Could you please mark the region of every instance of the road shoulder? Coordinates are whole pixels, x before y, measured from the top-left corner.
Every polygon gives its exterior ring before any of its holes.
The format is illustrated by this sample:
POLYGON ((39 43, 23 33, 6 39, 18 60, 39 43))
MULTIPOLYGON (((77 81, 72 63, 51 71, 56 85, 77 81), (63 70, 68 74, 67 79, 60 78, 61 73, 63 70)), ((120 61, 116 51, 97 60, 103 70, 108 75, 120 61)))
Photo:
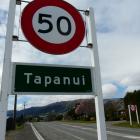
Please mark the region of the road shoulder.
POLYGON ((19 130, 11 131, 7 132, 6 136, 6 140, 37 140, 37 139, 32 129, 30 124, 28 123, 26 123, 23 129, 19 130))

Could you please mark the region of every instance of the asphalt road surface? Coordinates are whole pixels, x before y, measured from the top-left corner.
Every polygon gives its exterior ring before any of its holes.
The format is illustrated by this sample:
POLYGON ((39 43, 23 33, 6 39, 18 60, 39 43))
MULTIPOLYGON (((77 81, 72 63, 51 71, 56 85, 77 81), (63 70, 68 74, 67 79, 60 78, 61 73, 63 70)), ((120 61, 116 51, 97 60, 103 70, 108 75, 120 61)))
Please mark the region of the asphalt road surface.
MULTIPOLYGON (((37 122, 39 123, 30 124, 37 138, 37 140, 97 140, 97 133, 96 124, 73 124, 69 123, 53 122, 37 122)), ((107 134, 108 140, 140 140, 140 129, 125 128, 119 127, 112 127, 108 122, 107 127, 107 134)))

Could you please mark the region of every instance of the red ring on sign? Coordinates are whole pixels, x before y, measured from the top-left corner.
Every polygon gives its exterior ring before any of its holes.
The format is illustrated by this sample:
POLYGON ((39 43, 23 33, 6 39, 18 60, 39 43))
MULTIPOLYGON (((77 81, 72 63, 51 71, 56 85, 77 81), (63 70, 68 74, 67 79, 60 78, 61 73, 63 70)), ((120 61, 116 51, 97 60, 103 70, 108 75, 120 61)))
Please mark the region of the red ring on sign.
POLYGON ((41 51, 52 54, 63 54, 68 53, 72 51, 78 47, 81 43, 84 37, 85 33, 85 28, 83 20, 81 15, 80 14, 73 6, 66 2, 61 0, 34 0, 34 1, 30 3, 24 8, 21 19, 21 26, 24 34, 28 41, 35 47, 41 51), (75 33, 72 38, 68 41, 64 43, 56 44, 51 43, 44 40, 38 36, 35 32, 33 28, 32 21, 33 16, 39 8, 45 7, 47 6, 54 6, 59 7, 63 9, 69 13, 73 18, 75 22, 76 29, 75 33))

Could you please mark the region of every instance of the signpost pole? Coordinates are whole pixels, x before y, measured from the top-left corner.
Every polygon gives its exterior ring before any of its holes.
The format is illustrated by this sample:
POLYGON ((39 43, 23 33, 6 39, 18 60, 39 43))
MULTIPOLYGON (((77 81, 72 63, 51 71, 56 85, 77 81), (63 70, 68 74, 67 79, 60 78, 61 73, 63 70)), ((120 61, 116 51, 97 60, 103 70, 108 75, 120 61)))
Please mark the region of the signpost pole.
POLYGON ((89 8, 89 20, 90 30, 91 42, 89 43, 93 44, 92 51, 93 49, 93 55, 92 62, 94 59, 94 64, 95 68, 94 75, 95 79, 94 80, 95 87, 95 91, 94 91, 96 95, 95 96, 95 101, 96 113, 97 129, 98 136, 98 140, 107 140, 106 129, 104 113, 104 108, 102 92, 101 80, 100 69, 99 61, 98 50, 96 34, 95 28, 94 13, 92 8, 89 8))
POLYGON ((137 105, 135 105, 136 111, 137 123, 140 124, 139 119, 137 107, 137 105))
POLYGON ((2 81, 1 88, 0 105, 0 140, 5 140, 6 121, 7 115, 7 107, 8 99, 8 95, 10 92, 10 87, 9 89, 10 85, 8 84, 10 84, 9 80, 11 71, 11 64, 12 48, 12 39, 14 24, 15 16, 16 0, 10 0, 9 8, 8 21, 7 26, 7 30, 5 44, 5 51, 4 55, 3 70, 2 81))
POLYGON ((129 116, 130 122, 131 127, 132 125, 132 119, 131 114, 130 105, 128 105, 129 116))

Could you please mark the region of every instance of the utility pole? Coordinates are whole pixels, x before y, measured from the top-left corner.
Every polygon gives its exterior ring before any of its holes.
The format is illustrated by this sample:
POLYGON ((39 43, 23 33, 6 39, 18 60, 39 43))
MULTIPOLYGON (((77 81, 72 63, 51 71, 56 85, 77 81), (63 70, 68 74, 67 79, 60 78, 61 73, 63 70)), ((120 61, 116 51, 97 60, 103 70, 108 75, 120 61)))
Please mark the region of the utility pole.
POLYGON ((24 109, 23 116, 25 122, 25 111, 26 107, 26 103, 25 101, 23 105, 24 109))
POLYGON ((14 109, 13 122, 13 127, 15 131, 16 128, 16 117, 17 105, 17 94, 15 94, 14 109))

